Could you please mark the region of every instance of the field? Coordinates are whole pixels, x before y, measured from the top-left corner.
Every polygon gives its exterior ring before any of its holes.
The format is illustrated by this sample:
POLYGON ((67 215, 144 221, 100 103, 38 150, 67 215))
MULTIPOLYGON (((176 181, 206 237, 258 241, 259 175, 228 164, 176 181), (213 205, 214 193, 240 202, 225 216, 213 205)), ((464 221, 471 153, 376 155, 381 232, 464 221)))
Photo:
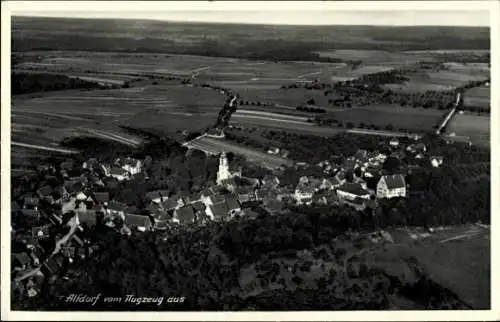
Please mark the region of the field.
POLYGON ((477 87, 467 90, 464 94, 464 106, 478 107, 489 111, 491 105, 490 90, 490 86, 480 86, 482 87, 477 87))
POLYGON ((443 91, 453 90, 454 88, 462 86, 472 81, 482 81, 488 79, 490 76, 490 72, 486 63, 470 63, 466 64, 462 63, 444 63, 446 70, 432 71, 423 71, 423 70, 407 75, 410 79, 410 81, 399 84, 387 84, 383 86, 392 90, 397 90, 409 93, 416 93, 430 90, 443 91))
POLYGON ((488 146, 490 143, 490 117, 486 116, 482 116, 467 114, 462 114, 464 115, 456 114, 451 120, 447 128, 447 132, 451 133, 454 132, 458 136, 466 136, 470 137, 471 141, 475 143, 488 146))
MULTIPOLYGON (((108 90, 85 91, 73 90, 24 95, 12 99, 12 141, 20 143, 58 148, 62 139, 77 136, 93 136, 116 141, 130 145, 140 144, 141 138, 125 132, 119 126, 128 126, 146 130, 150 130, 177 138, 181 138, 180 132, 185 130, 192 131, 199 130, 211 125, 215 122, 216 116, 225 101, 225 96, 213 90, 198 88, 191 88, 177 84, 163 84, 108 90)), ((23 163, 16 159, 14 163, 23 163)))
MULTIPOLYGON (((317 114, 318 117, 323 118, 334 119, 344 124, 352 123, 353 127, 367 128, 373 125, 381 129, 391 126, 396 131, 402 129, 418 133, 431 131, 443 116, 443 111, 417 108, 405 108, 395 105, 381 106, 358 107, 338 109, 328 109, 326 114, 317 114)), ((285 108, 252 107, 251 109, 238 110, 231 119, 231 123, 255 127, 259 126, 306 133, 314 133, 318 135, 327 136, 334 135, 345 130, 337 127, 334 123, 331 127, 318 126, 311 122, 306 121, 316 115, 295 111, 297 113, 288 113, 285 108)))

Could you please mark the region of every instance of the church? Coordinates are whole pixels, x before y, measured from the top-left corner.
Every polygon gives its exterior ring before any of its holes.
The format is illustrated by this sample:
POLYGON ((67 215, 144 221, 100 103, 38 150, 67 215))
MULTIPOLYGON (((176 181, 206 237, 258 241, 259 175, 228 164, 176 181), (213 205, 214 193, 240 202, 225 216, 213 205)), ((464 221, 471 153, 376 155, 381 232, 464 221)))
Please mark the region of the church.
POLYGON ((237 172, 231 173, 229 169, 229 165, 228 160, 226 155, 223 151, 222 153, 219 162, 219 167, 217 175, 217 182, 216 180, 217 185, 221 185, 222 184, 227 180, 232 178, 241 176, 241 169, 237 172))

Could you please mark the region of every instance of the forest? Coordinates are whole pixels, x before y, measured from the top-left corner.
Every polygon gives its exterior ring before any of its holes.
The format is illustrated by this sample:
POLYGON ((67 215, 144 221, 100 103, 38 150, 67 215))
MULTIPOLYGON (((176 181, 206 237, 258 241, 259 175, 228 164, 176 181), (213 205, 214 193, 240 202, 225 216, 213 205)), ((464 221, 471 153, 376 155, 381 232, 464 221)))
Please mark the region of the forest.
POLYGON ((11 74, 11 89, 12 95, 25 94, 30 93, 61 90, 74 89, 104 89, 109 87, 100 85, 96 82, 91 82, 76 78, 69 77, 64 75, 60 75, 39 73, 27 73, 15 72, 11 74))

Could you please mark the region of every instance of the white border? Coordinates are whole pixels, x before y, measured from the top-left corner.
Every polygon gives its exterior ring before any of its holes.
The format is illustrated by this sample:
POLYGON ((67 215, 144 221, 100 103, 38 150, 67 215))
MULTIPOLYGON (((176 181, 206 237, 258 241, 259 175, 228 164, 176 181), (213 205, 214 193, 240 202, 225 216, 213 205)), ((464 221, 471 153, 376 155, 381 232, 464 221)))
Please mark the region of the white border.
POLYGON ((310 12, 330 10, 345 11, 355 10, 372 11, 417 10, 421 11, 458 10, 462 11, 479 10, 488 10, 491 15, 491 97, 492 110, 491 115, 491 158, 492 169, 491 254, 498 253, 499 237, 495 232, 499 224, 498 211, 500 207, 500 199, 494 198, 500 190, 499 183, 499 157, 497 144, 500 142, 499 117, 500 94, 492 89, 500 88, 499 68, 500 12, 500 2, 493 1, 407 1, 403 2, 389 1, 350 1, 328 2, 323 1, 303 2, 239 2, 235 1, 213 2, 192 2, 170 1, 166 2, 136 1, 25 1, 1 2, 2 47, 1 66, 2 78, 1 95, 1 192, 1 230, 2 271, 1 286, 1 320, 123 320, 181 320, 190 321, 203 320, 226 321, 232 320, 239 321, 278 320, 282 321, 331 320, 354 321, 366 320, 375 321, 401 321, 424 320, 442 321, 447 320, 465 321, 486 320, 499 320, 499 295, 496 289, 500 289, 500 267, 496 256, 491 257, 492 266, 491 271, 492 282, 491 311, 369 311, 343 312, 333 311, 311 312, 306 311, 290 312, 170 312, 20 312, 10 311, 10 139, 10 18, 12 13, 19 14, 26 12, 55 12, 101 11, 129 12, 146 11, 145 7, 155 11, 167 10, 176 11, 281 11, 284 7, 288 11, 310 12))

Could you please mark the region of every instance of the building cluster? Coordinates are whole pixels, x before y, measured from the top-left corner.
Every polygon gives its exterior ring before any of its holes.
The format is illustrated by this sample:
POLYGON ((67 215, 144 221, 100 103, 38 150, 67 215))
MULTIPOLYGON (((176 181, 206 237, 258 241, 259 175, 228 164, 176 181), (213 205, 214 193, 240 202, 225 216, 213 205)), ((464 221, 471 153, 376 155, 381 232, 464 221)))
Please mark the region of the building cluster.
POLYGON ((267 175, 262 178, 243 178, 241 171, 230 171, 228 159, 223 152, 220 156, 216 182, 197 193, 180 193, 174 194, 164 190, 149 191, 144 198, 145 207, 139 209, 134 206, 118 201, 111 197, 112 190, 120 186, 120 182, 129 180, 143 171, 143 161, 132 158, 117 159, 112 165, 104 164, 95 159, 90 159, 80 165, 72 161, 65 161, 56 166, 39 166, 37 173, 39 181, 17 188, 11 205, 13 222, 11 230, 13 244, 12 257, 12 270, 14 283, 31 297, 37 294, 37 286, 46 278, 58 277, 67 278, 72 266, 90 257, 97 250, 90 237, 92 228, 98 226, 107 227, 128 236, 134 231, 166 230, 177 225, 197 224, 202 225, 212 221, 227 221, 237 216, 256 217, 260 210, 273 214, 280 213, 290 203, 298 205, 346 205, 362 211, 367 207, 376 208, 378 199, 407 197, 408 189, 404 172, 389 173, 383 168, 389 157, 397 161, 409 154, 416 160, 425 158, 433 166, 440 166, 443 162, 442 157, 426 155, 426 146, 420 143, 403 146, 396 140, 391 140, 386 152, 359 150, 352 156, 345 158, 340 165, 325 160, 316 166, 321 169, 322 176, 302 176, 296 186, 283 186, 277 176, 267 175))
POLYGON ((401 166, 403 159, 408 158, 423 162, 427 159, 432 167, 440 167, 443 163, 443 158, 439 156, 431 156, 427 154, 427 147, 422 143, 401 144, 399 140, 391 139, 385 151, 369 151, 360 149, 355 154, 344 159, 341 164, 334 164, 327 160, 321 162, 316 165, 323 170, 323 177, 304 176, 300 178, 299 182, 291 196, 292 201, 299 205, 324 204, 331 204, 351 206, 357 210, 363 210, 368 207, 373 208, 377 207, 377 201, 381 199, 402 198, 408 195, 409 187, 406 181, 406 169, 401 166), (390 162, 395 163, 395 169, 388 170, 383 167, 390 157, 390 162))

